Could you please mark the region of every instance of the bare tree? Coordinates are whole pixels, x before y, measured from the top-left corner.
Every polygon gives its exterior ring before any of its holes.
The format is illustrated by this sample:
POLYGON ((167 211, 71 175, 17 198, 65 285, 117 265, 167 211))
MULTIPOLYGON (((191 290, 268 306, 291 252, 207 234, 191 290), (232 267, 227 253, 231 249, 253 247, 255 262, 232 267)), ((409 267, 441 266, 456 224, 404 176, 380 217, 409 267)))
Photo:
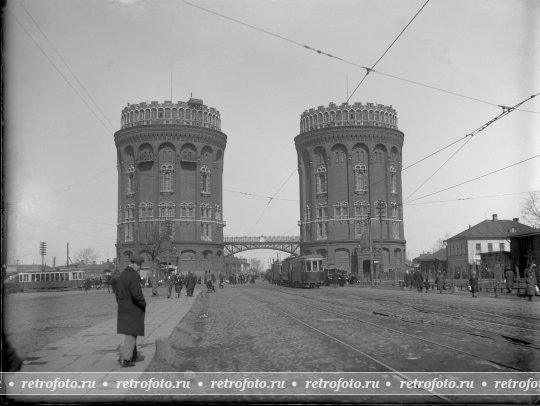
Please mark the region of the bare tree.
POLYGON ((447 232, 441 238, 437 239, 432 251, 435 252, 441 249, 446 248, 446 240, 448 240, 451 236, 451 234, 447 232))
POLYGON ((92 263, 98 259, 99 255, 93 248, 86 248, 81 250, 74 256, 75 263, 76 262, 85 264, 89 264, 92 263))
POLYGON ((257 272, 261 272, 263 269, 263 265, 261 260, 255 258, 251 258, 249 261, 250 265, 251 268, 257 272))
POLYGON ((532 226, 536 228, 540 228, 540 191, 535 191, 533 192, 529 192, 528 196, 524 200, 521 207, 521 214, 523 217, 525 222, 532 226))
POLYGON ((166 223, 162 223, 154 222, 146 222, 142 223, 139 223, 138 233, 139 251, 147 256, 150 262, 156 265, 156 269, 159 269, 159 262, 163 260, 171 249, 170 245, 170 230, 167 230, 166 223))

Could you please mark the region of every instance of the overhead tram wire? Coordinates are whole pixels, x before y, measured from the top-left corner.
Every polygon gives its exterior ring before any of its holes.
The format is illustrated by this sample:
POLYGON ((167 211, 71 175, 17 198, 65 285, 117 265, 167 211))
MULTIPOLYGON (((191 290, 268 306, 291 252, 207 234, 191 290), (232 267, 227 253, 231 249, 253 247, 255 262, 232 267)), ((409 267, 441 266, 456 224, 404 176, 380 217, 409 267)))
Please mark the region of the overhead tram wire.
POLYGON ((487 173, 483 175, 474 178, 457 184, 440 190, 420 197, 404 203, 400 205, 402 206, 407 205, 415 201, 420 200, 433 195, 438 194, 443 192, 457 187, 477 180, 513 167, 531 160, 540 157, 540 154, 538 154, 523 160, 507 166, 487 173))
POLYGON ((425 205, 430 204, 443 203, 459 201, 474 200, 487 198, 500 197, 510 196, 529 193, 534 192, 539 192, 540 190, 536 190, 521 192, 509 193, 503 194, 487 195, 471 197, 468 197, 452 199, 433 201, 414 203, 406 203, 402 206, 406 206, 425 205))
POLYGON ((351 94, 347 99, 346 103, 349 103, 349 101, 357 90, 367 77, 369 74, 382 59, 388 52, 397 41, 404 32, 420 13, 426 6, 430 0, 426 0, 426 1, 418 11, 402 30, 394 40, 387 48, 379 58, 372 66, 371 68, 365 68, 366 72, 364 76, 351 94))
POLYGON ((274 194, 270 197, 268 197, 268 201, 262 213, 258 219, 255 223, 251 228, 247 235, 249 235, 258 224, 263 217, 267 209, 272 201, 275 197, 281 190, 294 174, 297 170, 296 167, 274 194))
POLYGON ((70 73, 81 88, 86 94, 101 115, 108 123, 113 129, 114 126, 105 114, 101 109, 99 105, 94 99, 87 89, 81 82, 75 74, 68 63, 64 59, 60 53, 56 48, 52 42, 44 32, 36 21, 24 5, 25 4, 19 3, 30 18, 39 31, 49 44, 58 56, 63 64, 64 64, 70 73))
MULTIPOLYGON (((368 70, 372 73, 376 73, 413 84, 467 99, 494 106, 499 106, 499 104, 476 98, 430 85, 375 70, 362 65, 329 53, 278 34, 272 32, 220 13, 192 3, 186 0, 182 0, 186 5, 190 6, 233 22, 260 32, 290 43, 310 51, 316 52, 317 54, 326 56, 341 62, 364 70, 368 70)), ((525 110, 520 110, 518 111, 540 114, 540 112, 525 110)))
POLYGON ((468 138, 466 142, 463 144, 438 168, 416 189, 405 199, 406 201, 412 196, 421 188, 444 166, 462 149, 471 141, 473 137, 482 131, 495 122, 509 114, 516 109, 521 105, 535 97, 539 95, 540 93, 537 93, 520 102, 512 107, 500 106, 504 111, 497 116, 481 126, 470 133, 466 134, 464 138, 468 138))
POLYGON ((73 90, 79 97, 87 107, 94 116, 102 125, 106 129, 108 133, 114 132, 114 129, 108 128, 106 124, 96 113, 85 98, 83 98, 79 91, 68 79, 65 75, 53 61, 50 56, 46 53, 36 40, 30 33, 23 25, 12 11, 9 11, 14 18, 17 23, 26 33, 32 41, 47 59, 64 80, 73 90))

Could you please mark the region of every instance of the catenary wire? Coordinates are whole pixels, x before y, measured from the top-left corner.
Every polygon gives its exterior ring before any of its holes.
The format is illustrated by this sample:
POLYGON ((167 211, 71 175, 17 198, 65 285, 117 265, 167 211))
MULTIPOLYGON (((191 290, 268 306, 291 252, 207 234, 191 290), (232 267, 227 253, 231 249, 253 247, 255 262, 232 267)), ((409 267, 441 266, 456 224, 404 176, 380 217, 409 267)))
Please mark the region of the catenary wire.
POLYGON ((14 18, 17 23, 29 37, 34 43, 37 47, 52 65, 64 80, 75 92, 87 107, 94 116, 103 126, 109 133, 114 131, 108 127, 101 117, 98 116, 95 111, 90 105, 87 100, 83 97, 79 91, 69 80, 40 45, 36 40, 30 33, 23 25, 14 13, 10 11, 11 14, 14 18))
POLYGON ((366 72, 364 76, 348 98, 347 99, 346 103, 349 103, 349 101, 370 73, 388 52, 401 36, 409 26, 426 6, 430 0, 426 0, 426 1, 422 6, 407 24, 401 31, 391 44, 387 48, 375 63, 368 70, 366 67, 366 72))
POLYGON ((456 155, 460 150, 464 148, 473 137, 484 130, 489 126, 495 122, 509 114, 523 104, 528 101, 535 97, 540 93, 537 93, 523 100, 515 105, 511 107, 502 106, 503 112, 498 115, 473 131, 465 135, 467 141, 458 148, 442 165, 438 168, 416 189, 404 200, 407 200, 413 195, 429 181, 434 175, 456 155))
POLYGON ((247 235, 251 234, 253 230, 258 224, 263 217, 266 211, 274 198, 285 185, 291 178, 297 170, 296 168, 295 168, 274 194, 270 197, 267 199, 269 199, 262 213, 255 223, 251 228, 247 235))
MULTIPOLYGON (((271 36, 290 43, 321 55, 327 56, 338 61, 375 73, 413 84, 467 99, 494 106, 500 106, 499 104, 476 98, 456 92, 451 91, 441 88, 386 73, 371 69, 362 65, 334 55, 321 50, 280 35, 231 17, 192 3, 186 0, 182 1, 187 5, 228 20, 271 36)), ((540 114, 540 111, 519 110, 519 111, 540 114)))
POLYGON ((477 180, 513 167, 531 160, 540 157, 540 154, 538 154, 523 160, 496 170, 489 172, 485 174, 468 180, 446 188, 440 190, 423 196, 417 198, 409 201, 406 203, 408 204, 421 199, 443 192, 457 187, 477 180))
POLYGON ((112 128, 114 128, 114 126, 105 114, 101 109, 99 105, 92 96, 83 84, 78 78, 73 71, 70 66, 65 60, 49 38, 43 31, 37 22, 26 8, 23 3, 20 3, 21 6, 32 21, 39 31, 49 44, 58 56, 61 61, 66 67, 75 80, 86 94, 93 104, 96 109, 112 128))
POLYGON ((473 200, 480 199, 497 197, 514 196, 512 195, 527 194, 533 192, 539 192, 540 190, 534 190, 530 191, 520 192, 501 194, 487 195, 472 197, 467 197, 452 199, 443 200, 437 201, 433 201, 414 203, 404 203, 403 206, 410 206, 421 205, 441 203, 445 203, 459 201, 473 200))

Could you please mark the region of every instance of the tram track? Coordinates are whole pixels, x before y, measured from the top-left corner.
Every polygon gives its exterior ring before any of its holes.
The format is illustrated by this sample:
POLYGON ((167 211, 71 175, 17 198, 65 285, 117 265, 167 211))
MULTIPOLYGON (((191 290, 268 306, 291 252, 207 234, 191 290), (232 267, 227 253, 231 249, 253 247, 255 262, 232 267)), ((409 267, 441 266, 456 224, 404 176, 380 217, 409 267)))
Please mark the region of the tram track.
MULTIPOLYGON (((269 307, 288 318, 292 319, 297 323, 321 335, 334 342, 338 343, 343 346, 366 358, 384 369, 393 373, 406 381, 410 381, 414 380, 405 373, 394 368, 383 361, 372 356, 353 345, 350 344, 336 336, 328 333, 307 322, 280 308, 278 303, 274 303, 264 300, 250 292, 248 296, 260 303, 264 303, 267 308, 269 307)), ((439 394, 432 390, 424 390, 429 394, 448 403, 455 403, 446 396, 439 394)))
MULTIPOLYGON (((462 316, 457 316, 432 310, 427 310, 421 306, 430 307, 434 307, 434 305, 418 304, 413 305, 405 303, 394 301, 387 299, 380 299, 377 304, 380 305, 380 302, 394 303, 402 308, 406 306, 415 311, 444 317, 460 321, 468 321, 472 323, 482 323, 491 325, 496 327, 495 331, 489 331, 495 336, 499 336, 513 344, 520 345, 525 345, 535 349, 540 349, 540 345, 533 342, 540 332, 539 328, 519 326, 474 318, 462 316), (515 337, 515 330, 519 330, 533 336, 525 340, 519 333, 519 337, 515 337), (501 332, 500 329, 508 329, 512 332, 501 332)), ((471 335, 479 335, 470 332, 470 331, 455 324, 451 325, 440 321, 430 320, 430 324, 434 326, 436 325, 441 328, 453 330, 458 330, 471 335)), ((348 296, 340 296, 338 300, 346 300, 365 303, 373 306, 373 301, 356 297, 348 294, 348 296)), ((375 315, 399 318, 399 315, 372 311, 375 315)), ((421 324, 428 324, 423 322, 401 318, 402 322, 416 323, 421 324)), ((329 302, 325 299, 319 299, 322 301, 329 302)), ((302 297, 309 298, 308 296, 299 295, 302 297)), ((483 337, 493 339, 496 337, 483 337)), ((482 312, 488 314, 493 313, 482 312)))
MULTIPOLYGON (((388 326, 384 324, 378 323, 361 318, 333 309, 320 306, 320 302, 323 301, 332 306, 338 306, 338 304, 332 303, 320 297, 316 298, 280 291, 280 293, 294 298, 289 300, 293 301, 296 305, 301 305, 311 310, 316 309, 323 312, 372 327, 376 331, 385 330, 393 334, 405 337, 413 342, 420 341, 434 348, 443 348, 446 350, 479 360, 482 363, 487 363, 493 365, 498 369, 506 369, 512 371, 527 372, 527 371, 509 363, 479 355, 471 351, 431 340, 425 337, 415 334, 411 334, 388 326), (318 304, 306 303, 306 299, 312 301, 316 301, 318 304), (304 300, 298 300, 299 297, 304 300)), ((480 340, 491 338, 480 334, 464 330, 464 332, 480 340)), ((528 346, 528 349, 537 349, 537 347, 528 346)), ((425 330, 424 335, 430 333, 425 330)), ((399 322, 403 322, 403 320, 396 319, 399 322)), ((512 339, 510 336, 506 339, 512 339)), ((282 309, 281 312, 286 313, 282 309)))

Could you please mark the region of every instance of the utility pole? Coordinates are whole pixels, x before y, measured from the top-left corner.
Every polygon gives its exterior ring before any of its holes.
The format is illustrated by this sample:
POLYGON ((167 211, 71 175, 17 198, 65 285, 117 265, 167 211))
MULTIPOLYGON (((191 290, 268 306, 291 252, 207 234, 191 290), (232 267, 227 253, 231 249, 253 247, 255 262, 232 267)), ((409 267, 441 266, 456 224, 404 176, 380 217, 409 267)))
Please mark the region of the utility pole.
POLYGON ((373 257, 373 248, 371 226, 371 221, 370 210, 368 207, 368 225, 369 243, 370 263, 370 271, 371 287, 373 287, 374 281, 373 257))
POLYGON ((40 254, 42 257, 42 269, 44 269, 44 258, 46 254, 46 249, 47 245, 46 242, 40 242, 40 254))
POLYGON ((382 200, 378 200, 375 202, 377 210, 378 217, 379 215, 380 229, 380 267, 383 263, 383 254, 382 256, 383 251, 382 246, 383 248, 383 231, 382 226, 384 211, 385 213, 386 203, 382 200))

